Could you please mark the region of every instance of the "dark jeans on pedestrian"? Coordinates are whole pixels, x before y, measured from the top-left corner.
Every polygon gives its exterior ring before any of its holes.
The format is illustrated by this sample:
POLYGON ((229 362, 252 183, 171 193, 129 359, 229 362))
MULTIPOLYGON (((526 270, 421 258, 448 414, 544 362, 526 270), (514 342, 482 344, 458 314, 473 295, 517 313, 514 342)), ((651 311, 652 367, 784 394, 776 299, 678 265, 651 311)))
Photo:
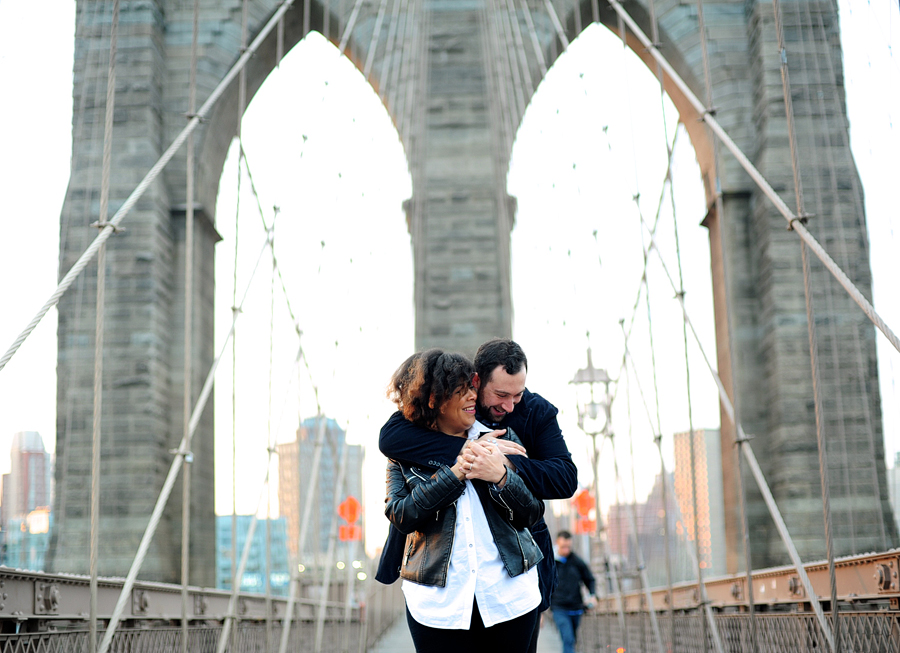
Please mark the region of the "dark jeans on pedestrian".
POLYGON ((555 624, 562 640, 562 653, 575 653, 575 645, 578 629, 582 615, 582 611, 573 611, 555 607, 551 607, 555 624))
POLYGON ((496 653, 500 651, 507 653, 525 653, 528 649, 534 632, 538 614, 537 608, 517 618, 486 628, 479 613, 476 601, 473 607, 473 613, 469 630, 435 628, 423 625, 414 620, 407 607, 407 621, 417 653, 496 653))

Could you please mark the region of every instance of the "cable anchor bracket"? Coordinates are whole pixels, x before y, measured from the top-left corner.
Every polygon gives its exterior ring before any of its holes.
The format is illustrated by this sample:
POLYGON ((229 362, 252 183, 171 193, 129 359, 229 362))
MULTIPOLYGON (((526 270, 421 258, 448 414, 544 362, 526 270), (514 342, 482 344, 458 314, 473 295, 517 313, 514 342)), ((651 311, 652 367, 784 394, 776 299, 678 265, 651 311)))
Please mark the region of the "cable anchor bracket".
POLYGON ((814 214, 804 213, 792 218, 788 223, 787 228, 788 231, 794 231, 794 223, 799 222, 805 226, 810 218, 814 217, 814 214))
POLYGON ((107 227, 111 227, 114 234, 118 234, 125 231, 125 227, 120 227, 115 224, 111 222, 104 221, 102 222, 98 220, 88 226, 96 228, 101 231, 107 227))

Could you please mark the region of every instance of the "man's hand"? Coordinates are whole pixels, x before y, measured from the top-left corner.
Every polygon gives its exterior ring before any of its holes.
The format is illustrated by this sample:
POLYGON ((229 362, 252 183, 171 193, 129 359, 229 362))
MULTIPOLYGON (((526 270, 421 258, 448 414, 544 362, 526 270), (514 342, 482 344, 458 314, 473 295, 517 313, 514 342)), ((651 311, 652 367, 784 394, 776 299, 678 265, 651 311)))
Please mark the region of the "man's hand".
POLYGON ((500 453, 504 455, 520 455, 528 458, 527 450, 521 445, 508 440, 498 439, 506 433, 506 429, 502 429, 486 433, 478 438, 475 442, 483 443, 490 443, 495 445, 500 453))

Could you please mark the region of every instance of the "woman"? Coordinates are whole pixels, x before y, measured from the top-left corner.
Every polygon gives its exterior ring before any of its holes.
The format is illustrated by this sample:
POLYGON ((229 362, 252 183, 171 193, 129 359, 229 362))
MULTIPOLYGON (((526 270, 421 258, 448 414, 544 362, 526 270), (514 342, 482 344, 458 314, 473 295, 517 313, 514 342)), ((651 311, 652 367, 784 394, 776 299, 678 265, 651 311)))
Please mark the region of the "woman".
MULTIPOLYGON (((503 465, 502 456, 493 456, 494 446, 473 442, 466 445, 466 462, 461 455, 454 465, 429 470, 390 460, 387 472, 386 516, 406 540, 400 565, 410 631, 418 653, 489 651, 526 651, 538 616, 540 597, 536 565, 543 557, 528 528, 542 516, 544 503, 534 498, 515 471, 503 465)), ((406 419, 415 424, 472 441, 488 429, 475 420, 474 365, 463 356, 433 349, 409 357, 393 375, 388 393, 406 419)))

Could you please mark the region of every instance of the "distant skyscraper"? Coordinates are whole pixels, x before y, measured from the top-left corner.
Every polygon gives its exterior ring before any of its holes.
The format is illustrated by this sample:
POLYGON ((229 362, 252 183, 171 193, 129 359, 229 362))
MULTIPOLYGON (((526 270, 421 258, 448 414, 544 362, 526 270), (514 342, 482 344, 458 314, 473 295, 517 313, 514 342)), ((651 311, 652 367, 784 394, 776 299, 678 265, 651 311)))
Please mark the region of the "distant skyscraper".
POLYGON ((0 501, 0 525, 5 531, 9 520, 15 518, 23 518, 35 509, 49 507, 51 499, 51 485, 50 458, 46 451, 40 434, 31 430, 14 433, 10 452, 11 458, 10 474, 3 474, 3 492, 0 501))
MULTIPOLYGON (((725 530, 719 430, 715 429, 696 429, 694 447, 697 496, 698 554, 704 569, 714 575, 724 575, 726 571, 725 530)), ((691 458, 690 433, 675 433, 674 438, 675 462, 675 491, 683 522, 685 534, 688 541, 694 540, 694 514, 691 475, 691 458)))
POLYGON ((46 452, 40 433, 31 431, 22 431, 14 434, 10 452, 11 456, 10 472, 2 476, 2 497, 0 501, 0 527, 3 537, 3 554, 0 563, 21 569, 43 570, 48 539, 47 535, 50 521, 51 487, 51 456, 46 452))
MULTIPOLYGON (((347 445, 344 432, 333 419, 324 418, 324 440, 312 502, 312 511, 301 563, 309 564, 310 559, 317 559, 328 550, 329 536, 333 520, 340 519, 333 511, 335 492, 339 491, 339 500, 343 501, 349 494, 361 501, 362 495, 362 474, 363 448, 357 445, 347 445), (348 447, 343 489, 336 488, 340 462, 344 447, 348 447)), ((287 521, 288 547, 292 556, 298 556, 297 545, 302 515, 313 470, 319 422, 319 418, 309 418, 303 422, 297 432, 297 441, 277 445, 279 461, 279 485, 278 492, 280 511, 287 521)), ((334 552, 339 558, 349 553, 348 543, 338 542, 334 552)))
MULTIPOLYGON (((284 517, 269 521, 271 561, 270 581, 272 594, 279 596, 288 596, 290 575, 286 544, 286 525, 284 517)), ((264 593, 267 567, 266 542, 266 533, 267 521, 261 518, 257 523, 240 589, 247 592, 264 593)), ((216 516, 216 587, 223 589, 231 589, 233 576, 231 564, 232 554, 232 515, 216 516)), ((236 559, 240 561, 253 516, 240 514, 237 518, 237 542, 236 559)))

